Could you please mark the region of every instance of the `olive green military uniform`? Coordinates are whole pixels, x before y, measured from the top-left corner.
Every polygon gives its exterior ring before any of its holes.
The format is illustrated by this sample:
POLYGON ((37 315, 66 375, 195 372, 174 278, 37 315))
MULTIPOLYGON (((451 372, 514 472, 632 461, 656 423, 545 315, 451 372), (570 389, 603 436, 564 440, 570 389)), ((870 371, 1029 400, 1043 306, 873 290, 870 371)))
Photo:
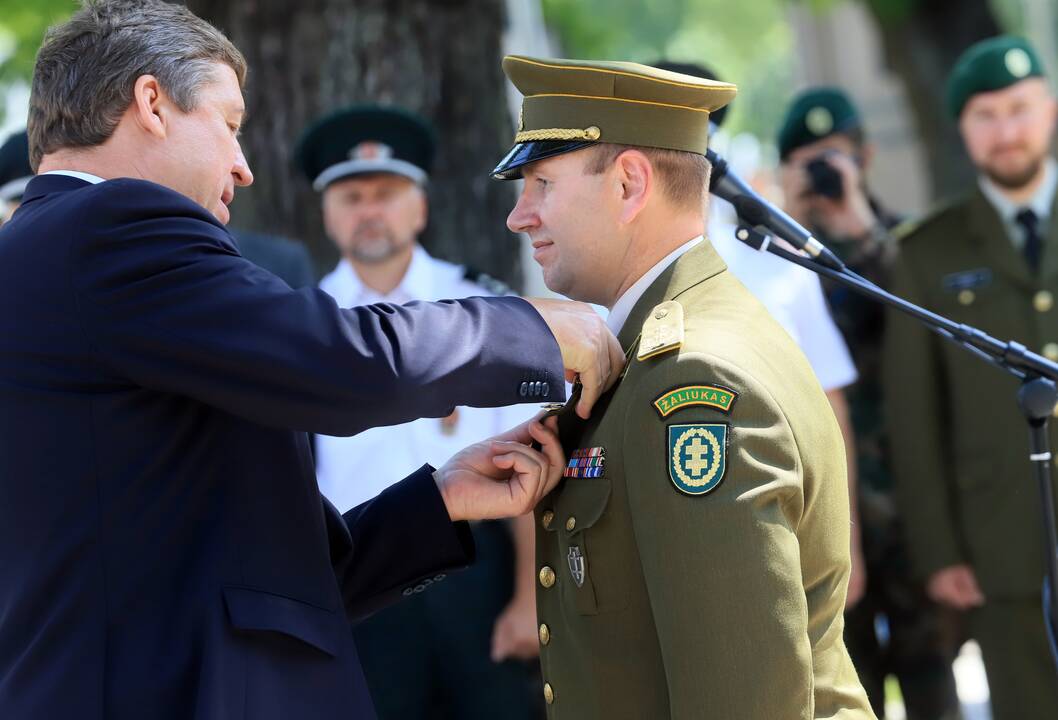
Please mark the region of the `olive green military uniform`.
MULTIPOLYGON (((958 648, 959 623, 954 611, 940 607, 928 598, 920 579, 913 575, 893 488, 888 432, 883 410, 881 368, 885 305, 824 277, 822 286, 835 321, 851 352, 859 378, 845 389, 855 441, 859 528, 867 581, 861 599, 846 612, 845 643, 876 714, 885 715, 887 678, 895 676, 908 720, 943 720, 960 716, 952 661, 958 648), (882 621, 888 631, 881 638, 877 628, 882 621)), ((791 102, 776 140, 782 162, 788 163, 792 152, 811 146, 820 147, 820 141, 837 134, 847 137, 856 149, 852 158, 862 163, 864 123, 858 109, 843 89, 817 86, 800 92, 791 102)), ((818 226, 809 229, 853 271, 886 289, 897 245, 889 233, 901 220, 883 208, 877 200, 866 195, 877 222, 862 238, 834 237, 818 226)), ((814 193, 825 194, 825 183, 813 182, 814 193)), ((822 151, 815 157, 826 162, 822 151)))
POLYGON ((620 383, 597 405, 587 423, 569 412, 561 415, 561 436, 572 466, 563 482, 537 506, 541 659, 549 717, 555 720, 688 719, 873 718, 843 643, 843 608, 849 572, 849 515, 842 439, 831 409, 800 350, 730 272, 710 245, 704 242, 681 257, 652 284, 635 307, 618 337, 632 358, 620 383))
MULTIPOLYGON (((894 313, 890 315, 885 354, 886 393, 898 499, 905 517, 912 558, 924 578, 947 566, 969 563, 987 600, 985 607, 971 613, 971 631, 983 648, 995 718, 1058 718, 1058 683, 1047 644, 1039 601, 1044 567, 1038 490, 1031 474, 1027 427, 1016 405, 1017 380, 928 331, 914 321, 894 313)), ((1014 340, 1058 360, 1058 222, 1051 222, 1039 276, 1033 275, 1008 237, 995 210, 979 190, 967 200, 938 211, 901 238, 900 255, 893 272, 892 292, 958 322, 970 324, 1002 340, 1014 340)), ((1052 425, 1052 446, 1058 438, 1052 425)))
MULTIPOLYGON (((1015 403, 1018 380, 935 335, 911 319, 891 311, 887 328, 883 368, 897 497, 904 515, 912 559, 924 579, 949 566, 969 564, 986 601, 969 615, 971 635, 980 643, 988 678, 994 720, 1058 718, 1058 677, 1048 646, 1040 600, 1044 569, 1039 495, 1029 461, 1028 428, 1015 403)), ((1053 198, 1033 198, 1029 205, 1038 217, 1049 217, 1049 235, 1039 246, 1020 228, 1005 226, 995 206, 978 186, 966 199, 939 209, 915 226, 898 231, 901 241, 891 289, 897 294, 961 323, 968 323, 1002 340, 1014 340, 1058 361, 1058 310, 1054 307, 1058 284, 1058 209, 1053 198)), ((963 53, 949 76, 946 98, 951 117, 959 119, 975 94, 996 92, 1044 73, 1043 65, 1031 45, 1022 38, 1002 36, 978 42, 963 53)), ((1043 183, 1036 195, 1054 186, 1043 183)), ((1052 425, 1051 445, 1058 437, 1052 425)))

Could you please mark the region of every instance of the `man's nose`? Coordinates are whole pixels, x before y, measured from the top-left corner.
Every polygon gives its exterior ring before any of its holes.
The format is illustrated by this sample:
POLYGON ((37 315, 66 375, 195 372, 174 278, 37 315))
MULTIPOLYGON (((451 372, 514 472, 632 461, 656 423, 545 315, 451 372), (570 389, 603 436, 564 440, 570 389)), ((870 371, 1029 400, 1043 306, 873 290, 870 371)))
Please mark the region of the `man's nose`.
POLYGON ((525 193, 522 193, 507 219, 507 226, 512 232, 519 233, 527 232, 538 224, 536 215, 526 198, 525 193))

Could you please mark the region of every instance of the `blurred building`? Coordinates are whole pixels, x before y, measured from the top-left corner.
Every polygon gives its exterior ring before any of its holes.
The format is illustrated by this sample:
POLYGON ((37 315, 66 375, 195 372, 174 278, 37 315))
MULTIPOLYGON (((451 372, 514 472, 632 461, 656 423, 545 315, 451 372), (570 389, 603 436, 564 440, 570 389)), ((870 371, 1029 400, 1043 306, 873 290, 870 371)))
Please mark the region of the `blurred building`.
POLYGON ((804 3, 791 3, 788 12, 798 54, 792 94, 808 86, 835 85, 847 91, 863 114, 869 139, 877 147, 869 178, 869 185, 886 206, 902 214, 915 215, 926 210, 931 203, 929 171, 900 79, 886 69, 884 53, 872 18, 863 3, 844 0, 827 13, 814 12, 804 3))

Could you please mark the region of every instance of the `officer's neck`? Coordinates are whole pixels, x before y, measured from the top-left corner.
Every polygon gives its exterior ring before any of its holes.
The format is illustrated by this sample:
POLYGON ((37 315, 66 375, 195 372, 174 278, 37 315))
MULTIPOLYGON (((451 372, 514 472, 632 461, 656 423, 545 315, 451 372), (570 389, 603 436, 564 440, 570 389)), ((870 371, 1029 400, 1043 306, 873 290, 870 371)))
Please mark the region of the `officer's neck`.
POLYGON ((989 177, 991 183, 1001 195, 1005 197, 1010 203, 1016 206, 1026 205, 1032 201, 1042 184, 1046 180, 1048 163, 1042 161, 1035 175, 1025 184, 1017 188, 1013 188, 1001 185, 989 177))
POLYGON ((659 262, 679 247, 693 238, 704 234, 705 220, 701 212, 681 212, 668 208, 659 207, 659 212, 645 214, 638 219, 633 229, 624 261, 621 265, 622 273, 615 285, 615 290, 606 305, 610 310, 623 294, 659 262))
POLYGON ((352 266, 363 285, 383 297, 388 295, 400 285, 408 271, 413 255, 415 245, 411 244, 402 249, 392 256, 376 262, 366 262, 350 255, 345 258, 352 266))

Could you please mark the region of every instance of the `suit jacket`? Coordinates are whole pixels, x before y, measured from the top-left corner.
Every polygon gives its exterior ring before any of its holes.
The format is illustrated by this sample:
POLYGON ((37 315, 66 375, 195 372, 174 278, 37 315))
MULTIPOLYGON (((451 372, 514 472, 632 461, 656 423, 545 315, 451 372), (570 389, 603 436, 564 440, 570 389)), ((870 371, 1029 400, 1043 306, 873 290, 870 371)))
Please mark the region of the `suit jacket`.
MULTIPOLYGON (((889 311, 883 364, 896 493, 906 524, 911 555, 923 577, 953 564, 970 563, 987 598, 1039 597, 1044 570, 1039 495, 1029 461, 1028 430, 1015 401, 1020 381, 928 331, 925 327, 895 311, 889 311)), ((1045 240, 1039 275, 1034 275, 1008 238, 996 210, 978 189, 969 197, 938 211, 903 233, 891 288, 894 293, 960 323, 968 323, 1002 340, 1015 340, 1058 361, 1058 308, 1053 307, 1058 290, 1058 206, 1051 210, 1050 236, 1045 240)), ((1052 422, 1050 435, 1053 448, 1058 435, 1052 422)))
POLYGON ((179 194, 149 182, 121 179, 93 185, 65 176, 39 176, 30 183, 21 208, 0 235, 0 479, 0 717, 23 720, 68 717, 108 719, 357 718, 372 714, 350 631, 350 620, 435 582, 445 570, 471 561, 472 546, 465 523, 451 524, 428 466, 343 517, 320 500, 305 431, 344 435, 421 416, 446 416, 456 404, 487 406, 535 399, 525 389, 562 399, 560 351, 537 313, 513 297, 340 310, 326 293, 313 288, 297 291, 242 258, 228 233, 204 209, 179 194))
POLYGON ((680 257, 648 288, 628 317, 619 338, 631 357, 625 376, 584 422, 568 411, 560 419, 562 442, 571 459, 566 478, 537 507, 538 607, 544 692, 550 720, 587 720, 735 718, 755 720, 874 717, 842 640, 843 610, 849 573, 849 513, 843 440, 830 407, 804 355, 759 302, 730 274, 712 246, 705 242, 680 257))

